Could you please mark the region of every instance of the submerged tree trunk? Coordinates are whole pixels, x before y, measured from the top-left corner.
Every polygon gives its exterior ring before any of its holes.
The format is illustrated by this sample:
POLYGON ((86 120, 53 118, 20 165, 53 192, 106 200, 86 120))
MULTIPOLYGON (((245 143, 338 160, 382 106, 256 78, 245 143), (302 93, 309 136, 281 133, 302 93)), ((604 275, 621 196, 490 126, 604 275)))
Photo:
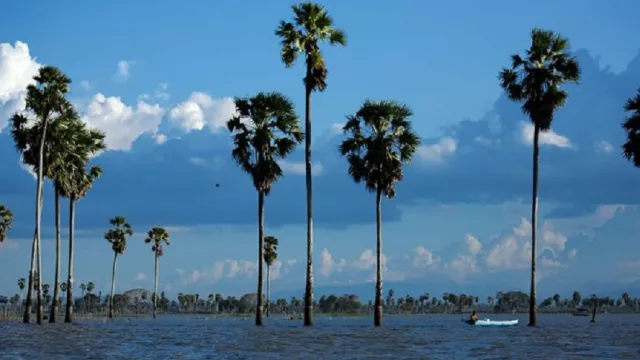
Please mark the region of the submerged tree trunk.
POLYGON ((268 263, 266 268, 267 270, 267 290, 266 309, 266 316, 269 317, 270 315, 270 266, 268 263))
POLYGON ((36 248, 37 242, 35 229, 34 234, 32 245, 31 256, 31 261, 28 280, 27 292, 27 296, 25 302, 25 307, 23 317, 23 323, 30 323, 32 309, 33 303, 33 292, 35 272, 36 254, 36 248))
POLYGON ((38 161, 37 178, 36 214, 36 230, 35 228, 37 242, 36 249, 38 280, 37 311, 37 323, 41 325, 43 316, 42 278, 41 245, 41 223, 43 191, 42 183, 43 184, 44 151, 48 121, 47 116, 42 119, 43 123, 43 127, 40 141, 38 161))
POLYGON ((159 245, 156 245, 155 257, 154 268, 154 282, 153 303, 153 318, 156 318, 157 304, 157 299, 158 277, 158 262, 159 260, 157 246, 159 245))
POLYGON ((256 326, 263 326, 263 275, 264 229, 264 192, 259 190, 258 193, 258 241, 259 248, 258 259, 258 275, 257 294, 256 317, 256 326))
POLYGON ((531 222, 532 230, 531 253, 531 286, 530 291, 529 322, 529 326, 537 326, 536 301, 536 274, 537 242, 537 222, 538 200, 538 177, 539 155, 539 140, 540 128, 537 122, 534 126, 533 157, 533 178, 532 201, 532 209, 531 222))
POLYGON ((36 246, 36 277, 35 279, 37 287, 37 300, 36 307, 37 305, 36 316, 36 320, 37 324, 42 324, 44 310, 43 291, 42 282, 43 276, 42 278, 41 247, 41 242, 42 241, 38 240, 36 246))
MULTIPOLYGON (((313 270, 312 266, 313 260, 313 231, 312 208, 312 194, 311 139, 312 134, 311 117, 311 97, 312 89, 309 84, 305 84, 305 168, 307 208, 307 254, 306 281, 304 305, 304 326, 311 326, 313 322, 312 318, 313 314, 313 270)), ((311 77, 311 63, 307 62, 307 78, 311 77)))
POLYGON ((74 228, 75 206, 75 199, 73 195, 69 199, 69 250, 68 269, 67 292, 67 301, 66 308, 65 323, 69 323, 73 322, 73 265, 74 243, 74 228))
POLYGON ((54 290, 52 304, 49 319, 49 323, 55 323, 56 321, 57 314, 59 310, 59 300, 60 278, 61 254, 60 224, 60 196, 59 187, 56 185, 54 185, 55 201, 55 219, 56 245, 55 268, 54 290))
POLYGON ((376 245, 377 250, 376 257, 376 285, 374 319, 374 326, 381 326, 382 322, 382 270, 381 261, 382 250, 381 217, 381 190, 378 188, 376 195, 376 233, 377 238, 376 245))
POLYGON ((117 252, 114 251, 114 255, 112 271, 111 296, 110 294, 109 305, 109 314, 108 316, 111 320, 114 316, 113 306, 115 287, 116 272, 117 262, 117 252))

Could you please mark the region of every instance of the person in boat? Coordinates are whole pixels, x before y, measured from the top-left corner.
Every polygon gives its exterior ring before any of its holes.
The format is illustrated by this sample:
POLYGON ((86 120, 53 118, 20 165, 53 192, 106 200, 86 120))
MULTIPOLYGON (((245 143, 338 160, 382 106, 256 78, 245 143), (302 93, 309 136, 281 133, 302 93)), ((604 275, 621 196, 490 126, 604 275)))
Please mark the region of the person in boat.
POLYGON ((476 324, 474 323, 478 320, 478 316, 476 312, 477 311, 472 311, 472 315, 471 313, 469 321, 471 321, 469 322, 476 324))

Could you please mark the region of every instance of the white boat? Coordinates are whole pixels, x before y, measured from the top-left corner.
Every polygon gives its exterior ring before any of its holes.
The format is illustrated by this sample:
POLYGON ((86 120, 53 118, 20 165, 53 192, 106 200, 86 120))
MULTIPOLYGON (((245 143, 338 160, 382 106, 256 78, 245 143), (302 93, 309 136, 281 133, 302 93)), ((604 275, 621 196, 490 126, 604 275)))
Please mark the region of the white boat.
POLYGON ((470 325, 481 326, 513 326, 518 324, 519 320, 518 319, 512 320, 496 320, 484 319, 480 319, 474 322, 473 322, 469 320, 463 319, 463 321, 470 325))

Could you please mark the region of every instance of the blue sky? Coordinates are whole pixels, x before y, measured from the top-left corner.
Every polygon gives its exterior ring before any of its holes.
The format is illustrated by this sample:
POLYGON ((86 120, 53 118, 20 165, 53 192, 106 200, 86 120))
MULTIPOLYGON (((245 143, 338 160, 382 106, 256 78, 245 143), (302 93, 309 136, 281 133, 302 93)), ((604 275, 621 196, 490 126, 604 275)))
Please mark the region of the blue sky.
MULTIPOLYGON (((623 104, 640 87, 640 54, 634 44, 640 29, 635 17, 640 8, 638 1, 539 1, 533 6, 507 1, 396 2, 393 7, 382 1, 322 1, 349 38, 347 48, 323 48, 329 72, 327 91, 313 96, 315 197, 315 270, 317 287, 350 286, 370 281, 374 273, 375 218, 374 197, 348 179, 345 162, 336 152, 342 136, 335 129, 368 98, 401 100, 414 110, 413 124, 424 141, 394 200, 383 202, 383 233, 386 283, 416 284, 416 294, 428 289, 463 291, 472 284, 489 293, 500 288, 527 288, 531 171, 530 127, 517 106, 503 97, 496 76, 512 54, 528 47, 531 27, 549 28, 568 36, 584 71, 581 85, 569 87, 569 103, 558 114, 551 133, 542 138, 540 201, 540 291, 600 291, 607 282, 630 288, 640 279, 639 211, 640 195, 635 189, 640 173, 621 157, 623 104)), ((99 289, 108 290, 112 252, 103 237, 109 218, 118 215, 129 218, 136 232, 119 264, 117 289, 152 286, 153 256, 142 235, 154 225, 167 226, 173 242, 160 262, 160 288, 172 293, 183 292, 238 294, 255 290, 257 197, 248 178, 231 160, 229 135, 222 126, 233 111, 232 97, 277 90, 293 98, 300 116, 304 111, 301 65, 288 70, 280 63, 278 41, 273 32, 279 20, 292 17, 288 2, 190 1, 188 6, 174 1, 136 2, 53 4, 45 1, 4 5, 9 16, 0 26, 0 201, 14 210, 16 223, 8 241, 0 246, 0 294, 17 292, 16 279, 27 275, 33 220, 34 180, 22 167, 6 128, 8 115, 22 106, 23 90, 40 64, 57 65, 74 80, 70 96, 88 123, 105 130, 110 150, 94 159, 106 172, 77 208, 76 283, 95 281, 99 289)), ((305 249, 303 154, 300 150, 283 164, 286 175, 274 188, 266 203, 267 232, 280 238, 280 259, 274 270, 273 291, 303 291, 305 249)), ((43 260, 45 282, 53 276, 53 200, 49 184, 45 194, 43 260)))

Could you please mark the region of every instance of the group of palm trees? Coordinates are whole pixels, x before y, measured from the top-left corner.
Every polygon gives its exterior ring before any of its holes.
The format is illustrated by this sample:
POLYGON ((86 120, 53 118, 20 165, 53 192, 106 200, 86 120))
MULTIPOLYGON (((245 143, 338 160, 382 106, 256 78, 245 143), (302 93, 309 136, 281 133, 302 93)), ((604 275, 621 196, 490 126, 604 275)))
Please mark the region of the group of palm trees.
MULTIPOLYGON (((306 180, 307 227, 306 282, 304 300, 304 326, 312 325, 313 293, 313 239, 311 149, 311 94, 326 90, 328 71, 319 46, 324 43, 346 46, 346 33, 335 27, 331 17, 323 6, 310 2, 292 5, 293 21, 280 21, 275 33, 281 41, 281 58, 286 67, 292 67, 300 55, 305 59, 305 127, 303 131, 291 100, 280 92, 259 93, 252 97, 235 99, 236 115, 226 123, 234 144, 232 157, 244 171, 250 175, 258 195, 258 273, 256 325, 262 325, 263 293, 263 261, 270 265, 275 259, 265 252, 264 219, 264 204, 273 184, 283 175, 278 161, 289 155, 304 140, 306 180)), ((28 86, 26 113, 14 115, 12 134, 25 163, 37 170, 36 220, 25 315, 25 321, 30 320, 33 274, 41 274, 40 223, 43 177, 51 179, 54 185, 56 210, 56 292, 59 287, 59 196, 70 199, 68 299, 72 299, 73 239, 74 202, 83 198, 101 173, 99 166, 86 169, 90 158, 105 149, 104 133, 86 127, 65 97, 70 80, 55 67, 43 67, 35 78, 37 84, 28 86), (29 115, 36 121, 28 126, 29 115)), ((410 119, 413 114, 409 107, 396 101, 373 101, 367 100, 354 115, 349 116, 343 130, 346 136, 338 150, 348 163, 348 173, 356 183, 363 182, 366 190, 376 194, 376 272, 374 326, 382 324, 382 284, 381 197, 394 198, 397 184, 403 179, 403 165, 410 162, 420 143, 420 137, 412 130, 410 119)), ((530 325, 536 325, 536 257, 538 190, 539 135, 550 129, 555 112, 565 104, 569 94, 561 86, 566 83, 578 83, 580 76, 580 68, 576 59, 571 55, 567 38, 551 31, 532 29, 531 43, 524 56, 511 55, 511 64, 499 73, 500 85, 511 100, 522 103, 522 109, 534 125, 533 147, 532 249, 531 260, 530 325)), ((622 124, 629 137, 623 147, 624 155, 640 168, 640 89, 638 95, 627 102, 625 109, 633 114, 622 124)), ((127 237, 132 234, 130 225, 122 218, 116 217, 110 221, 114 228, 104 235, 111 244, 114 252, 112 294, 114 290, 117 257, 124 252, 127 237)), ((161 228, 152 228, 145 241, 151 243, 155 256, 154 294, 157 292, 157 260, 163 253, 163 243, 169 245, 169 235, 161 228)), ((1 208, 0 239, 3 239, 10 224, 8 210, 1 208)), ((38 323, 42 316, 41 291, 38 287, 38 323)), ((67 301, 67 321, 72 317, 72 301, 67 301)))

